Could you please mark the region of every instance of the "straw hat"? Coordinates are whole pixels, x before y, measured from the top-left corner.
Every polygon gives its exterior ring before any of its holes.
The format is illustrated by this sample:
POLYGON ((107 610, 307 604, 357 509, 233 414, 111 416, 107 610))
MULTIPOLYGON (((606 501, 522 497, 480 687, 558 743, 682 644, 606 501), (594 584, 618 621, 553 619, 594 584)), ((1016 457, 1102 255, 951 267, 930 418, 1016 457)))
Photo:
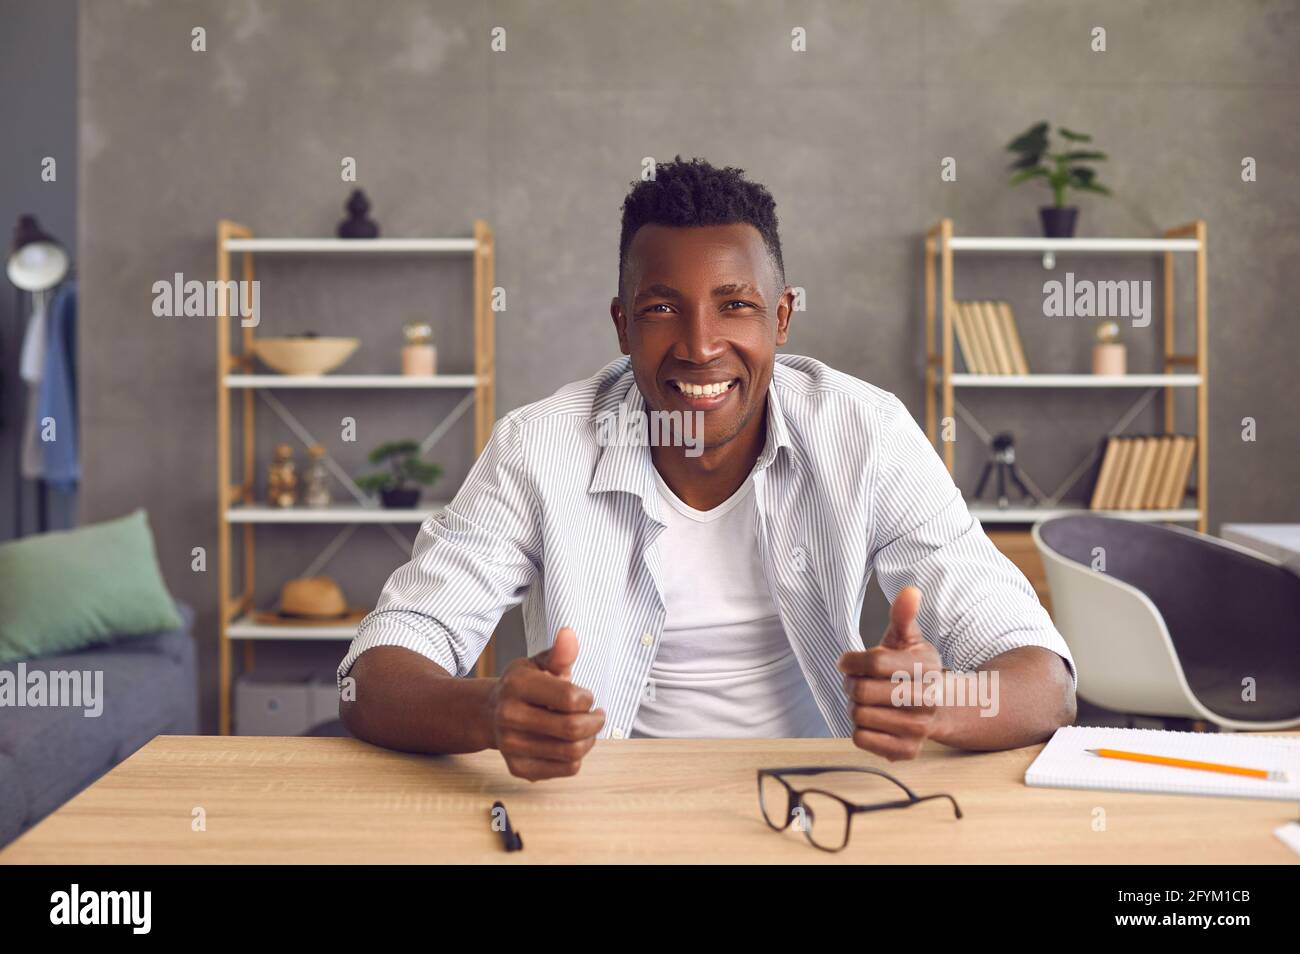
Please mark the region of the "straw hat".
POLYGON ((364 608, 349 608, 341 588, 332 578, 322 576, 289 580, 280 591, 279 612, 261 611, 254 614, 255 622, 274 625, 334 625, 358 622, 370 611, 364 608))

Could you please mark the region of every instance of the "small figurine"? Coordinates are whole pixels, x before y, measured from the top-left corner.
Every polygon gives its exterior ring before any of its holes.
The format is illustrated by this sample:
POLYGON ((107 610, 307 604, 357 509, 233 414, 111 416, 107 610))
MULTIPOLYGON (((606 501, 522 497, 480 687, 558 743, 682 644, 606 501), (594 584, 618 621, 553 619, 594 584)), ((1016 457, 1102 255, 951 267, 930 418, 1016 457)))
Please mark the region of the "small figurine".
POLYGON ((355 188, 345 205, 348 216, 340 222, 336 230, 338 237, 348 239, 372 239, 380 236, 379 224, 369 217, 370 203, 363 190, 355 188))
POLYGON ((1124 375, 1126 371, 1126 346, 1118 341, 1119 325, 1113 321, 1106 321, 1098 326, 1096 332, 1097 341, 1093 349, 1093 373, 1099 375, 1124 375))
POLYGON ((328 477, 324 463, 325 449, 319 444, 310 447, 307 452, 309 459, 303 478, 302 502, 309 507, 329 507, 332 501, 328 477))
POLYGON ((279 444, 274 448, 273 459, 268 469, 267 492, 267 501, 271 506, 285 508, 295 506, 298 483, 297 469, 293 457, 293 448, 287 444, 279 444))

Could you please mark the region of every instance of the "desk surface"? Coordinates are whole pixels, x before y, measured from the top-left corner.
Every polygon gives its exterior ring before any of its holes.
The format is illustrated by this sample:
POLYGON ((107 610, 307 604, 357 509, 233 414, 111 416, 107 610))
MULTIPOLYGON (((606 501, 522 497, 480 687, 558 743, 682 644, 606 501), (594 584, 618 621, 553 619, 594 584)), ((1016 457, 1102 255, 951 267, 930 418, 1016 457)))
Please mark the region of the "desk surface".
POLYGON ((1234 523, 1221 525, 1220 532, 1223 539, 1255 550, 1283 563, 1294 563, 1300 556, 1300 524, 1244 524, 1234 523))
POLYGON ((989 754, 960 753, 931 743, 917 761, 894 764, 890 770, 921 795, 942 791, 954 794, 966 816, 958 821, 943 801, 856 817, 850 847, 836 855, 816 850, 798 832, 775 833, 761 821, 756 792, 756 768, 803 765, 888 766, 842 740, 630 740, 598 742, 577 777, 532 784, 510 777, 498 752, 433 758, 390 752, 349 738, 158 737, 3 851, 0 863, 329 863, 544 862, 1169 863, 1197 862, 1292 863, 1300 860, 1273 835, 1273 829, 1297 817, 1295 805, 1279 802, 1028 788, 1023 773, 1042 746, 989 754), (490 805, 501 798, 525 843, 525 851, 506 854, 489 825, 490 805), (207 831, 191 830, 196 807, 204 810, 207 831), (1104 809, 1105 831, 1094 831, 1098 808, 1104 809))

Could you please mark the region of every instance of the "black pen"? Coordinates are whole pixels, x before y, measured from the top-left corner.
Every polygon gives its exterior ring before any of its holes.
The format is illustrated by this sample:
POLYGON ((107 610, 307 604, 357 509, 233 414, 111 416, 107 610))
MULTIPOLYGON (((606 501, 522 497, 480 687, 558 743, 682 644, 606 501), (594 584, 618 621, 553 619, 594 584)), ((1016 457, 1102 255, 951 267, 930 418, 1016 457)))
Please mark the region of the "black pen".
POLYGON ((501 832, 504 849, 508 852, 523 850, 523 843, 520 834, 513 830, 504 804, 500 801, 495 801, 492 807, 491 816, 493 829, 501 832))

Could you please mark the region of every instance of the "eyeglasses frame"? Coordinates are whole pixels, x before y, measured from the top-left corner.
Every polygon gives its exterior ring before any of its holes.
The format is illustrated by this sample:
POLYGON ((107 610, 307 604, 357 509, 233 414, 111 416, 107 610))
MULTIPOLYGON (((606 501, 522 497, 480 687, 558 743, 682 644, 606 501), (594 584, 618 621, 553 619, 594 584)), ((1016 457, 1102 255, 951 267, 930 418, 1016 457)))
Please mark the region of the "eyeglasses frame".
POLYGON ((795 808, 800 807, 808 811, 802 800, 804 793, 820 794, 838 802, 846 808, 846 823, 843 843, 837 848, 827 847, 814 842, 810 827, 804 829, 804 834, 809 843, 820 850, 834 853, 844 850, 850 841, 854 816, 875 811, 909 807, 929 800, 946 799, 952 804, 956 818, 961 819, 963 814, 956 800, 944 792, 920 797, 902 781, 885 771, 868 767, 824 767, 804 766, 774 769, 757 769, 757 782, 761 813, 768 827, 780 832, 788 829, 793 820, 795 808), (875 775, 893 783, 908 795, 907 799, 868 804, 855 803, 831 792, 816 788, 796 789, 782 776, 789 775, 807 777, 830 773, 858 773, 875 775), (782 785, 788 796, 784 824, 779 827, 773 824, 768 815, 763 796, 763 779, 770 776, 782 785))

